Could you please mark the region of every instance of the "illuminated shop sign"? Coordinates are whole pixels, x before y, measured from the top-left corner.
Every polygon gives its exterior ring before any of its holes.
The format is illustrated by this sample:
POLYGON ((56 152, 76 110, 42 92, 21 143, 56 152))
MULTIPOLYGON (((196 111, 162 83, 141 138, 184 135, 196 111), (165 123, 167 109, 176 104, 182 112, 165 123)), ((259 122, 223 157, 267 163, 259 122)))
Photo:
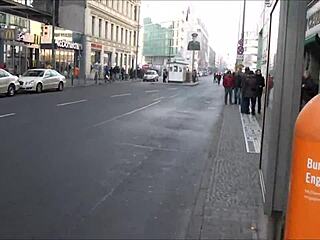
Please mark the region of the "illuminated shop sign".
POLYGON ((78 50, 82 50, 82 45, 78 43, 71 42, 64 40, 56 40, 56 43, 57 47, 62 48, 71 49, 78 50))

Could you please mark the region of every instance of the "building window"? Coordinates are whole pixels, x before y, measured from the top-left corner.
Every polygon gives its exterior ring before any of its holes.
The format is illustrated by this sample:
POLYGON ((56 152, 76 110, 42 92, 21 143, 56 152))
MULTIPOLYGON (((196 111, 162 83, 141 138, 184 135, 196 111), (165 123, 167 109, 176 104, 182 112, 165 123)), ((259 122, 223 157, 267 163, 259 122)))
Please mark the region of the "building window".
POLYGON ((123 33, 124 35, 124 30, 125 29, 121 28, 121 43, 123 43, 124 39, 123 33))
POLYGON ((131 18, 132 16, 132 6, 129 2, 129 8, 128 17, 131 18))
POLYGON ((118 10, 121 14, 122 13, 123 5, 124 5, 122 0, 119 0, 118 3, 118 10))
POLYGON ((105 21, 105 39, 108 39, 108 23, 109 22, 105 21))
POLYGON ((114 24, 111 24, 111 30, 110 28, 111 32, 110 37, 113 42, 114 40, 114 24))
POLYGON ((119 26, 117 26, 116 29, 116 42, 120 41, 119 40, 119 26))
POLYGON ((115 9, 116 9, 117 4, 116 1, 117 0, 112 0, 112 8, 115 9))
POLYGON ((125 33, 125 44, 128 45, 128 30, 126 30, 125 33))
POLYGON ((129 45, 132 46, 132 31, 130 31, 129 34, 129 45))
POLYGON ((133 45, 134 46, 136 46, 136 31, 134 31, 133 42, 134 40, 133 45))
POLYGON ((116 1, 117 3, 116 10, 119 11, 120 11, 120 1, 122 0, 118 0, 116 1))
POLYGON ((101 37, 102 25, 102 19, 99 19, 99 25, 98 32, 98 36, 101 37))
POLYGON ((95 16, 92 16, 92 36, 94 36, 95 32, 95 16))
POLYGON ((124 15, 128 16, 129 7, 129 3, 130 2, 126 1, 126 14, 124 15))
POLYGON ((137 21, 137 6, 134 6, 134 20, 137 21))

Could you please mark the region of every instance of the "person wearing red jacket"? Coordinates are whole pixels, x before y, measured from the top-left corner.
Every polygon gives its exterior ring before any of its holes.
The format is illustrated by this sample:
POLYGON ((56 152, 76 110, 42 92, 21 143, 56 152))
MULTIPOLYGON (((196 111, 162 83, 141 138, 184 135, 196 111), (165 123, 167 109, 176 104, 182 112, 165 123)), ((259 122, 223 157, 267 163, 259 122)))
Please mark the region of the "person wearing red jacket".
POLYGON ((224 75, 223 80, 223 85, 225 89, 225 103, 227 106, 228 95, 229 97, 229 104, 233 105, 232 100, 232 91, 235 85, 235 81, 234 76, 233 77, 230 70, 226 72, 228 73, 224 75))

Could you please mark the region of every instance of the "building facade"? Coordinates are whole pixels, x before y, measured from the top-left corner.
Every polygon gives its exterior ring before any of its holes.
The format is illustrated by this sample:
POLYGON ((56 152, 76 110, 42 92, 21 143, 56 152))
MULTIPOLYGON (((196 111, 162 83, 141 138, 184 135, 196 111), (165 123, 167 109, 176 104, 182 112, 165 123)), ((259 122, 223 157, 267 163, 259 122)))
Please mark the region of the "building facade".
POLYGON ((256 31, 246 31, 244 34, 244 52, 243 56, 244 56, 243 64, 245 67, 249 67, 251 70, 255 71, 257 67, 258 49, 258 35, 256 31))
POLYGON ((63 0, 59 0, 59 5, 58 24, 63 28, 78 32, 83 33, 82 41, 83 49, 80 56, 80 73, 83 78, 93 78, 92 65, 98 63, 102 66, 108 65, 110 67, 118 66, 128 71, 136 66, 138 49, 137 46, 139 32, 140 0, 129 0, 125 1, 117 0, 97 0, 91 1, 63 0))

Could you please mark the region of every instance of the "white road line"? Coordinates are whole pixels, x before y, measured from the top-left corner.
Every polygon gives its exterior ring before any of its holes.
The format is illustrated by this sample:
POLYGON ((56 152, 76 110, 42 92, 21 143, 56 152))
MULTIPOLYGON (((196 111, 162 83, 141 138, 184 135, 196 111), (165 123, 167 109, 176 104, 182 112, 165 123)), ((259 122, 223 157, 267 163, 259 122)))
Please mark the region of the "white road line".
POLYGON ((215 110, 217 108, 215 107, 208 107, 208 110, 215 110))
POLYGON ((122 94, 114 95, 110 96, 110 98, 121 97, 125 96, 129 96, 132 94, 130 93, 126 93, 122 94))
POLYGON ((0 118, 3 118, 16 115, 16 113, 7 113, 9 114, 0 115, 0 118))
POLYGON ((56 105, 57 107, 61 106, 72 105, 70 104, 75 104, 88 101, 89 100, 84 99, 82 100, 80 100, 71 102, 61 103, 56 105))
POLYGON ((176 90, 178 88, 168 88, 168 90, 176 90))
POLYGON ((179 95, 177 94, 167 97, 169 98, 173 98, 179 95))
POLYGON ((170 148, 155 147, 143 145, 137 144, 128 143, 122 142, 124 143, 119 143, 119 145, 124 145, 133 147, 138 148, 147 149, 151 151, 156 150, 162 151, 177 152, 182 152, 182 151, 178 149, 170 148))
POLYGON ((129 112, 119 115, 107 120, 101 122, 93 125, 92 127, 97 127, 102 125, 116 120, 121 118, 132 114, 138 112, 155 105, 161 102, 162 101, 158 101, 154 102, 150 104, 140 108, 138 108, 129 112))
POLYGON ((155 99, 152 101, 157 101, 165 98, 166 97, 160 97, 155 99))
POLYGON ((145 93, 154 93, 159 92, 159 90, 146 90, 145 93))

